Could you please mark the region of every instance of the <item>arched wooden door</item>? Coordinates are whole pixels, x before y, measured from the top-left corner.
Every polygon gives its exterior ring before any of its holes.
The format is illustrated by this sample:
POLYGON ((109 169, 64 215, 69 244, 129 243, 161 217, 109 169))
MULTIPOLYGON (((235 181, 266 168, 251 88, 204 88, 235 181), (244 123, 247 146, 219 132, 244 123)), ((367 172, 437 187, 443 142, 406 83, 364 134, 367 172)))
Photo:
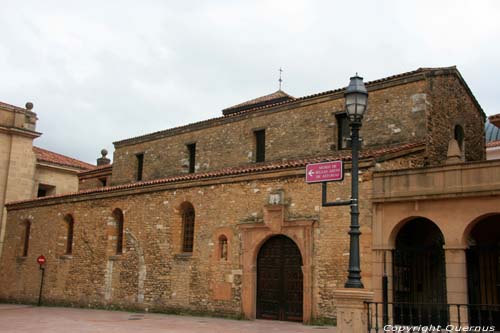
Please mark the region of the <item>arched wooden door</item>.
POLYGON ((259 252, 257 260, 257 318, 278 320, 295 321, 302 321, 303 317, 303 284, 302 259, 300 251, 296 244, 290 238, 280 235, 271 238, 264 243, 259 252))

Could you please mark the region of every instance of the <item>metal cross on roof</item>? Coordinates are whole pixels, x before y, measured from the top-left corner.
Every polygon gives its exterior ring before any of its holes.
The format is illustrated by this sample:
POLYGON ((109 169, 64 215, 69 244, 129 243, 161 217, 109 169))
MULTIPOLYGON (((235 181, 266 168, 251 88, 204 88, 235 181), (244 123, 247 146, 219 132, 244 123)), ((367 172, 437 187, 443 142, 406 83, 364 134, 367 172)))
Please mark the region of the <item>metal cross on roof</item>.
POLYGON ((280 66, 279 71, 279 91, 283 90, 282 89, 282 84, 283 80, 282 79, 282 74, 283 70, 280 66))

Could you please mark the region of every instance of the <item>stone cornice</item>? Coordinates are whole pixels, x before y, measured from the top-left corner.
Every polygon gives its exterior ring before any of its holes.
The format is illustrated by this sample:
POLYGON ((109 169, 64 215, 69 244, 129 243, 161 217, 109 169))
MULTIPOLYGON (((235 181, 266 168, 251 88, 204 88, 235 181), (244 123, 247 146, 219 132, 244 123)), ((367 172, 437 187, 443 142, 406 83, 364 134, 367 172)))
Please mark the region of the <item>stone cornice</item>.
POLYGON ((0 132, 12 135, 16 135, 31 138, 36 138, 42 135, 42 133, 34 131, 24 129, 15 127, 12 127, 0 126, 0 132))

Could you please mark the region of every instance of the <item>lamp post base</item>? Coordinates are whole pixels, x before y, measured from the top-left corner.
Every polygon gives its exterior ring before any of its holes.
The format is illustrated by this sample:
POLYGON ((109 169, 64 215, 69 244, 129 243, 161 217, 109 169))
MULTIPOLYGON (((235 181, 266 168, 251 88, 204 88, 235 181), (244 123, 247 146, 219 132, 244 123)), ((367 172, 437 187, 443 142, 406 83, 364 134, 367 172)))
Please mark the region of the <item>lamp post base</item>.
POLYGON ((367 307, 364 302, 373 301, 374 293, 366 290, 352 289, 338 289, 334 291, 334 296, 337 306, 337 329, 339 333, 366 333, 368 328, 367 317, 367 307))

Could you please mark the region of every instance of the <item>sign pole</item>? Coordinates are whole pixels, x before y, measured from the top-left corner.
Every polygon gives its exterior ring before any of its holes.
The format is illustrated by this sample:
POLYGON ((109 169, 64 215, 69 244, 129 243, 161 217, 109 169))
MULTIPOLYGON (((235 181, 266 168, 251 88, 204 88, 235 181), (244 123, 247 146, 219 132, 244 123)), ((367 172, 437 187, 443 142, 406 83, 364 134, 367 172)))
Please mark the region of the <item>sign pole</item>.
POLYGON ((39 264, 39 268, 41 271, 41 280, 39 292, 38 304, 36 305, 41 306, 42 298, 43 285, 44 281, 45 269, 46 258, 42 255, 40 255, 37 259, 37 263, 39 264))

